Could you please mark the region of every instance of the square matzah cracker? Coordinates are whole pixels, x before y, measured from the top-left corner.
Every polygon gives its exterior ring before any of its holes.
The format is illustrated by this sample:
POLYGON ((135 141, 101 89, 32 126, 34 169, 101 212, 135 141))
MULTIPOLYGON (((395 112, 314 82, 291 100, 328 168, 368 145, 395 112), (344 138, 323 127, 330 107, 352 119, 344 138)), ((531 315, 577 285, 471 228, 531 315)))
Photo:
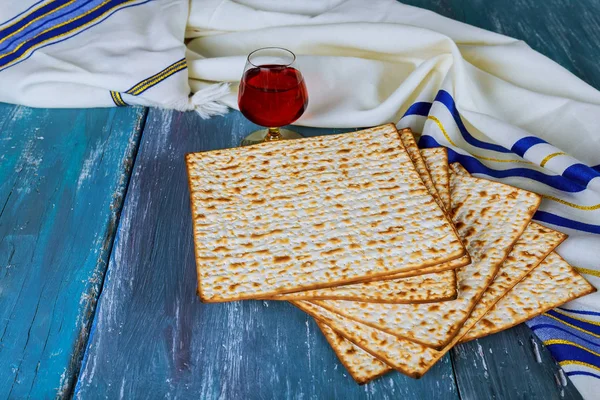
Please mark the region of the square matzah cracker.
POLYGON ((457 270, 459 292, 456 300, 430 304, 385 304, 332 300, 315 300, 315 304, 393 335, 429 346, 441 349, 450 342, 468 317, 485 290, 494 278, 499 268, 526 227, 540 203, 540 197, 533 193, 496 182, 451 173, 451 194, 454 207, 454 221, 461 236, 465 241, 472 260, 471 264, 457 270))
MULTIPOLYGON (((381 277, 382 280, 345 285, 327 288, 296 292, 274 296, 269 299, 275 300, 322 300, 329 299, 400 304, 405 303, 427 303, 455 299, 457 295, 456 280, 456 273, 452 270, 445 271, 406 278, 389 279, 389 277, 381 277)), ((431 173, 432 184, 438 189, 438 193, 445 191, 449 194, 449 170, 446 148, 421 149, 421 154, 427 168, 431 173)), ((426 180, 422 171, 418 171, 422 181, 426 180)), ((406 147, 410 142, 403 141, 406 147)))
POLYGON ((422 268, 462 257, 466 252, 451 224, 421 181, 392 124, 346 134, 277 142, 268 142, 253 146, 191 154, 186 157, 190 185, 199 291, 202 300, 208 302, 240 300, 361 281, 369 278, 422 268))

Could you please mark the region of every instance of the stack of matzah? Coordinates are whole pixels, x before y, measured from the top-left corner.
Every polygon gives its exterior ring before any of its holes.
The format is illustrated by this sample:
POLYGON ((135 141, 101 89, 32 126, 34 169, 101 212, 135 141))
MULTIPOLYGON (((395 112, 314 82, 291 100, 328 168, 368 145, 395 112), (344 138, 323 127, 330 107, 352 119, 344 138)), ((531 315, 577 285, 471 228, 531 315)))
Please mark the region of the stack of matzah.
POLYGON ((258 299, 288 300, 314 317, 344 365, 359 383, 365 383, 394 368, 412 377, 420 377, 455 344, 502 330, 595 289, 553 251, 566 236, 530 221, 541 200, 538 195, 506 185, 469 176, 459 165, 449 166, 445 148, 419 150, 410 131, 397 132, 392 124, 353 133, 281 142, 187 155, 193 219, 199 295, 206 302, 258 299))

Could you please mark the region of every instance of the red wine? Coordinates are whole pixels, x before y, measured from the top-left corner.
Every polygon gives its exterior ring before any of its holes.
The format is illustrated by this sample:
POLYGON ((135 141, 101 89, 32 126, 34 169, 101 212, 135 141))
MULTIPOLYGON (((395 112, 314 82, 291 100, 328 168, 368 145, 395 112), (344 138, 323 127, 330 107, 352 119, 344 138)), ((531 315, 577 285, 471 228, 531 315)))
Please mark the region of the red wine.
POLYGON ((238 102, 240 110, 249 120, 259 125, 267 127, 278 127, 289 124, 297 120, 304 112, 308 103, 308 96, 305 84, 301 73, 296 68, 274 65, 265 65, 248 69, 243 75, 238 94, 238 102))

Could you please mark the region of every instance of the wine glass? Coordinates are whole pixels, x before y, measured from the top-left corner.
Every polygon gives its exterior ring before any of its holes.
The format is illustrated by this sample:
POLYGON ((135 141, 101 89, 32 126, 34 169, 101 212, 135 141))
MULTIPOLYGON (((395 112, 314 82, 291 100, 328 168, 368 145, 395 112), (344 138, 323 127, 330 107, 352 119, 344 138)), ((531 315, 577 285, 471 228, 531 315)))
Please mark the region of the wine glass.
POLYGON ((241 81, 238 94, 238 102, 239 108, 243 115, 251 121, 267 128, 253 132, 242 141, 242 146, 271 141, 301 138, 300 134, 287 129, 280 129, 281 126, 290 124, 297 120, 304 112, 308 103, 308 95, 303 76, 294 66, 296 57, 292 52, 286 49, 274 47, 268 47, 256 50, 249 54, 241 81))

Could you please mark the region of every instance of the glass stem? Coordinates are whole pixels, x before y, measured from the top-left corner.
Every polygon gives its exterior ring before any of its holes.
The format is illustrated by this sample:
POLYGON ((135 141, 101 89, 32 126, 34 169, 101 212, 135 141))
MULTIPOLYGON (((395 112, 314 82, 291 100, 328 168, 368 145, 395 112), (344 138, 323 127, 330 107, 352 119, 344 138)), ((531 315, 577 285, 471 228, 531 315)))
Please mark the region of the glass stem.
POLYGON ((265 137, 265 141, 274 141, 281 140, 282 138, 279 127, 269 127, 268 130, 267 134, 265 137))

